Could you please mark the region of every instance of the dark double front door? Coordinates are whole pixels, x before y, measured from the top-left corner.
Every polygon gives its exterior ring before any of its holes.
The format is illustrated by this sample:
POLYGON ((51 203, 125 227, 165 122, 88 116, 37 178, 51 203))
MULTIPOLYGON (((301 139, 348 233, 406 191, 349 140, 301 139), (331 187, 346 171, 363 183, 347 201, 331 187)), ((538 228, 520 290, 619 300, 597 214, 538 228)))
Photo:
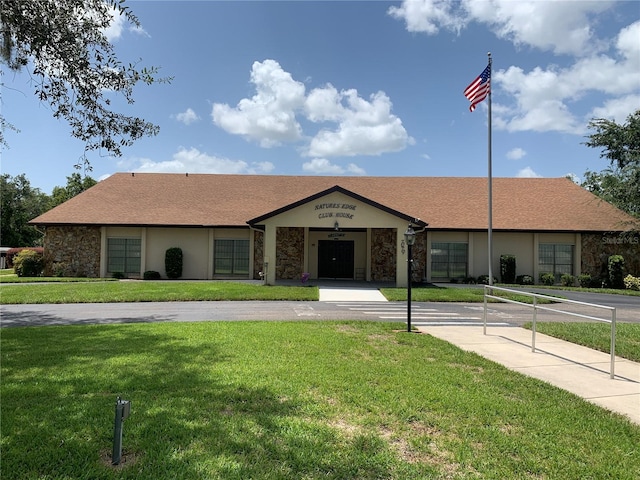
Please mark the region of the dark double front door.
POLYGON ((342 240, 320 240, 318 247, 318 278, 354 279, 354 242, 342 240))

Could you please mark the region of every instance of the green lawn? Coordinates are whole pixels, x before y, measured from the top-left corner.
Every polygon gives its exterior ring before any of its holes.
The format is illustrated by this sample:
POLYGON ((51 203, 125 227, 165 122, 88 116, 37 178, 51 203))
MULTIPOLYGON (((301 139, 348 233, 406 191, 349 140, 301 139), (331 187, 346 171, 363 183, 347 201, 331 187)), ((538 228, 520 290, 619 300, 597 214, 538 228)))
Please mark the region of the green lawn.
POLYGON ((0 290, 0 304, 74 303, 92 303, 182 301, 256 300, 316 301, 319 297, 318 287, 300 286, 268 286, 237 282, 179 281, 109 281, 103 282, 69 283, 68 282, 26 285, 1 285, 0 290))
MULTIPOLYGON (((477 287, 455 287, 429 286, 427 287, 413 287, 411 296, 413 301, 428 302, 456 302, 471 303, 484 302, 484 289, 477 287)), ((407 288, 382 288, 381 291, 385 297, 391 301, 407 301, 407 288)), ((505 292, 494 291, 494 295, 517 301, 524 303, 532 303, 532 297, 524 295, 513 294, 505 292)), ((549 300, 539 300, 538 303, 549 303, 549 300)), ((489 299, 488 302, 497 302, 497 300, 489 299)))
MULTIPOLYGON (((588 323, 572 322, 565 323, 555 322, 537 322, 535 331, 604 352, 610 353, 611 324, 592 322, 588 323)), ((640 323, 616 323, 616 355, 633 361, 640 362, 640 323)), ((531 323, 524 326, 530 329, 531 323)))
POLYGON ((640 427, 560 389, 516 373, 432 337, 395 331, 399 325, 375 322, 206 322, 13 328, 0 330, 2 457, 2 480, 25 479, 416 479, 421 478, 640 479, 640 427), (119 395, 132 402, 131 415, 124 425, 124 464, 114 469, 110 464, 115 399, 119 395))
MULTIPOLYGON (((197 281, 129 281, 83 282, 81 278, 70 281, 61 281, 52 277, 50 282, 25 285, 4 283, 0 288, 0 304, 67 303, 96 303, 162 301, 206 301, 229 300, 269 300, 314 301, 319 299, 319 289, 313 286, 268 286, 243 282, 197 281)), ((465 288, 421 287, 412 289, 412 300, 424 302, 483 302, 483 288, 465 288)), ((408 291, 404 288, 382 288, 381 292, 391 301, 406 301, 408 291)), ((531 297, 508 294, 507 298, 530 303, 531 297)))

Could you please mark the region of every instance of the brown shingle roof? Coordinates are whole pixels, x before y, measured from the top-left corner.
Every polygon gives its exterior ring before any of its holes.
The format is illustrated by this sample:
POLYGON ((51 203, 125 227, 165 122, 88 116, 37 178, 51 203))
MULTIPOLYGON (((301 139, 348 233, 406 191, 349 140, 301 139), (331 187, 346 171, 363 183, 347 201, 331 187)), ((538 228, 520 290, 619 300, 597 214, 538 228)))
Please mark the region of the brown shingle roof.
MULTIPOLYGON (((245 226, 248 221, 337 185, 373 201, 428 223, 430 229, 487 230, 487 179, 478 177, 364 177, 180 174, 140 174, 120 173, 113 175, 80 195, 34 219, 31 223, 41 225, 240 226, 245 226)), ((626 230, 635 219, 564 178, 493 178, 493 229, 498 230, 556 231, 607 231, 626 230)))

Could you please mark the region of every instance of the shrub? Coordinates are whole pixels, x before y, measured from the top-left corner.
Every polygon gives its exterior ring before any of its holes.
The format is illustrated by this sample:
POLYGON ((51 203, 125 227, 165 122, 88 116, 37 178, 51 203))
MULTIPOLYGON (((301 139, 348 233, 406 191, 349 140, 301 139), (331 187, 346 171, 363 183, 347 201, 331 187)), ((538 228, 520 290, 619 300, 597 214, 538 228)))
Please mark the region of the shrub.
POLYGON ((465 284, 476 284, 477 281, 475 277, 471 276, 466 276, 468 277, 464 277, 462 281, 465 284))
POLYGON ((166 274, 169 279, 176 279, 182 277, 183 261, 183 253, 181 248, 177 247, 168 248, 165 255, 165 268, 166 274))
POLYGON ((590 274, 582 274, 578 276, 578 283, 581 287, 586 288, 592 287, 593 285, 594 279, 592 278, 590 274))
POLYGON ((591 288, 609 288, 609 281, 608 276, 603 276, 601 277, 593 277, 591 281, 591 288))
POLYGON ((520 285, 533 285, 534 283, 533 277, 529 275, 521 275, 516 277, 516 283, 520 285))
POLYGON ((44 250, 43 247, 19 247, 17 248, 10 248, 6 253, 6 262, 7 268, 13 268, 14 264, 13 263, 14 257, 20 253, 21 251, 28 250, 34 251, 38 253, 43 254, 44 250))
POLYGON ((561 277, 561 285, 565 286, 566 287, 570 287, 575 285, 575 278, 573 275, 569 274, 563 274, 561 277))
POLYGON ((505 254, 500 256, 500 265, 501 279, 502 283, 511 284, 515 283, 516 277, 516 257, 512 255, 505 254))
POLYGON ((549 272, 545 273, 540 273, 540 282, 544 285, 551 286, 555 284, 555 275, 552 273, 547 273, 549 272))
POLYGON ((59 277, 64 277, 67 272, 69 269, 69 265, 65 262, 54 262, 51 269, 53 273, 54 276, 59 277))
POLYGON ((626 288, 631 290, 640 291, 640 277, 635 277, 630 274, 624 278, 624 284, 626 288))
POLYGON ((14 273, 19 277, 34 277, 41 276, 44 264, 42 253, 29 249, 22 249, 17 255, 13 257, 13 263, 14 273))
POLYGON ((146 280, 157 280, 161 279, 161 275, 159 272, 155 271, 145 271, 143 274, 143 279, 146 280))
POLYGON ((125 274, 122 272, 113 272, 112 274, 112 278, 117 279, 122 279, 126 278, 125 274))
MULTIPOLYGON (((478 277, 477 282, 479 284, 489 285, 489 276, 487 275, 482 275, 478 277)), ((493 280, 493 284, 499 283, 498 282, 497 277, 496 279, 494 276, 493 280)))
POLYGON ((616 288, 620 289, 624 288, 624 266, 625 262, 623 257, 620 255, 613 255, 608 258, 608 267, 609 281, 611 288, 616 288))

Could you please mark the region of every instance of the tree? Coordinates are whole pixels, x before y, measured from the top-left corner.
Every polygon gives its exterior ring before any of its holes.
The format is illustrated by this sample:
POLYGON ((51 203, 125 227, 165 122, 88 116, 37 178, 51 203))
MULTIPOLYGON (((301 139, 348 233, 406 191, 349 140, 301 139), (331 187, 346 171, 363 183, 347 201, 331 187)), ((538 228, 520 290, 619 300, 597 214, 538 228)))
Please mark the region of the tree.
MULTIPOLYGON (((171 81, 165 78, 156 78, 157 68, 140 68, 135 64, 124 65, 117 57, 104 32, 117 14, 123 16, 135 27, 140 27, 139 21, 122 0, 3 0, 0 4, 0 60, 14 71, 28 69, 33 81, 37 98, 51 106, 54 118, 62 118, 69 123, 72 135, 85 143, 85 151, 101 150, 120 157, 122 147, 128 146, 143 136, 152 136, 158 133, 159 127, 140 118, 115 112, 110 109, 112 92, 121 94, 129 104, 133 104, 133 87, 140 82, 148 84, 171 81)), ((5 118, 0 115, 0 126, 13 128, 5 118)), ((7 146, 2 129, 0 129, 0 144, 7 146)))
POLYGON ((587 126, 591 129, 596 131, 587 137, 591 139, 584 144, 594 148, 604 148, 600 156, 609 159, 611 164, 616 164, 618 168, 623 168, 628 165, 640 165, 640 109, 629 115, 625 124, 619 125, 613 121, 600 118, 591 120, 587 126))
POLYGON ((588 126, 595 131, 584 144, 594 148, 602 148, 601 157, 609 160, 611 166, 600 172, 586 171, 582 186, 603 199, 634 216, 640 219, 640 109, 628 116, 625 124, 620 125, 610 120, 602 119, 593 119, 588 126))
POLYGON ((1 211, 0 216, 0 241, 3 246, 20 247, 35 246, 41 243, 42 235, 36 228, 27 224, 31 220, 47 210, 51 199, 37 188, 33 188, 24 174, 13 177, 4 173, 0 178, 1 211))
POLYGON ((630 165, 623 168, 614 167, 610 167, 600 172, 594 172, 587 170, 585 176, 582 186, 599 197, 626 212, 640 219, 640 168, 630 165))
POLYGON ((52 191, 50 208, 52 208, 63 203, 81 193, 91 187, 98 183, 97 181, 89 176, 82 177, 78 172, 74 172, 73 174, 67 177, 67 184, 65 187, 57 186, 52 191))

